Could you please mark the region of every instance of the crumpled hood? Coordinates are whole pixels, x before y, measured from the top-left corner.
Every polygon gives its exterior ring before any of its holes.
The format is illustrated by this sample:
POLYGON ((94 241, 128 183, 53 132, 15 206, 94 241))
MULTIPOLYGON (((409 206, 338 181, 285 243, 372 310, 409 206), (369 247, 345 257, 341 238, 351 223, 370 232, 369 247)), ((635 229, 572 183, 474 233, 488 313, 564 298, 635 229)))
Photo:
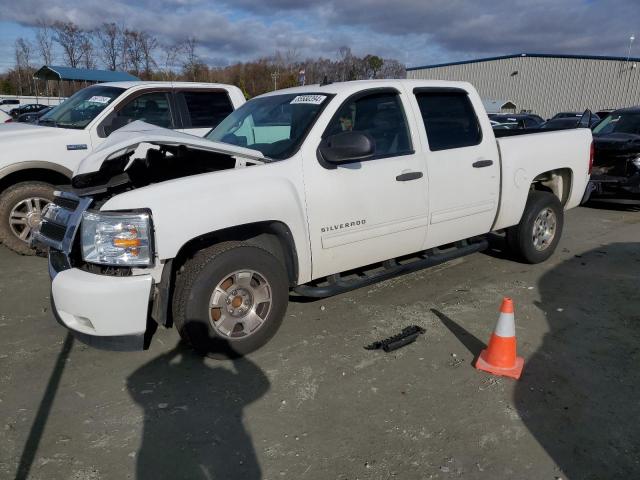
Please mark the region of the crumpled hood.
POLYGON ((108 139, 82 161, 74 174, 77 175, 94 172, 99 170, 104 161, 117 157, 128 151, 135 150, 140 144, 145 143, 156 145, 183 146, 190 148, 224 154, 256 161, 265 162, 270 161, 260 151, 254 150, 220 142, 214 142, 203 138, 156 126, 140 121, 135 121, 111 134, 108 139))

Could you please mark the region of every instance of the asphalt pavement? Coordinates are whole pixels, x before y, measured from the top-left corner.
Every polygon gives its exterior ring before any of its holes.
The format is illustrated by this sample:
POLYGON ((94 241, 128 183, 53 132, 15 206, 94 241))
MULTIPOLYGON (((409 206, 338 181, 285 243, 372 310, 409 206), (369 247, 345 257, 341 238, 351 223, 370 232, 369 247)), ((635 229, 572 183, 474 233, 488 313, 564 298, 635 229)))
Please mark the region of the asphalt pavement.
POLYGON ((640 478, 640 208, 603 206, 571 210, 566 216, 564 236, 554 257, 543 264, 531 266, 511 261, 496 238, 491 250, 328 299, 291 302, 281 330, 269 344, 242 360, 220 361, 198 357, 180 343, 176 330, 158 330, 148 351, 129 353, 98 351, 73 339, 54 320, 49 307, 49 282, 44 258, 20 257, 0 246, 0 478, 44 479, 301 479, 559 479, 640 478), (514 298, 519 353, 526 362, 519 382, 478 372, 471 365, 492 332, 503 295, 514 298), (396 333, 414 323, 427 330, 415 343, 390 353, 365 350, 362 346, 396 333))

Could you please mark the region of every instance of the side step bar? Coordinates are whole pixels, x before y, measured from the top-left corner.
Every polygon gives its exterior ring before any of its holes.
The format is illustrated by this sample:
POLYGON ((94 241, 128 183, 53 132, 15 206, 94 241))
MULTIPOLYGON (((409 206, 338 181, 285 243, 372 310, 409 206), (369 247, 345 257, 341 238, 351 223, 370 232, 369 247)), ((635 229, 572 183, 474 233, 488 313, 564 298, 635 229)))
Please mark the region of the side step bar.
POLYGON ((433 266, 473 253, 487 249, 489 245, 487 239, 482 239, 465 240, 457 242, 448 248, 434 248, 411 256, 384 261, 378 267, 374 266, 357 269, 348 273, 330 275, 326 279, 295 287, 293 291, 305 297, 322 298, 346 292, 398 276, 407 273, 412 272, 433 266), (371 273, 365 273, 367 270, 376 270, 371 273))

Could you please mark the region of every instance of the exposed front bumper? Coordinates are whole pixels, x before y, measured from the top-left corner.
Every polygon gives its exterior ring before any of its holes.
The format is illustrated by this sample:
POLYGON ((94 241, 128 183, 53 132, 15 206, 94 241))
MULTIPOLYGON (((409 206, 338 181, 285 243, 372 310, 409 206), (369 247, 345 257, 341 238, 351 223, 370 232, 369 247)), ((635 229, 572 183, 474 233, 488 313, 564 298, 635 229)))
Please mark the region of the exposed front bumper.
MULTIPOLYGON (((52 280, 52 305, 58 321, 75 333, 79 340, 100 348, 123 350, 138 350, 144 348, 151 293, 153 281, 151 275, 141 275, 125 277, 115 277, 90 273, 76 268, 72 268, 56 272, 52 280)), ((50 260, 50 272, 56 269, 50 260)))

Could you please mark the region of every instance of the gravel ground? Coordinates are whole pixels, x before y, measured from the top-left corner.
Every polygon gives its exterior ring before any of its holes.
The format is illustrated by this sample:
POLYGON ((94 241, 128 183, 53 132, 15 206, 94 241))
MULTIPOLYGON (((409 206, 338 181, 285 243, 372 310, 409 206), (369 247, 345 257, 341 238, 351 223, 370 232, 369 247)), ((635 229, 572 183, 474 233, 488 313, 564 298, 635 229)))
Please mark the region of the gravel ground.
POLYGON ((74 340, 55 322, 49 308, 49 285, 45 259, 20 257, 0 247, 0 451, 0 478, 65 479, 381 479, 473 478, 561 479, 640 478, 640 307, 640 209, 580 208, 567 213, 564 236, 556 255, 545 264, 530 266, 513 262, 500 251, 500 242, 490 251, 325 300, 291 303, 281 330, 267 346, 247 358, 231 362, 199 358, 181 344, 175 329, 158 331, 148 352, 119 353, 94 350, 74 340), (500 300, 505 294, 515 298, 519 353, 526 361, 520 382, 476 372, 472 364, 495 325, 500 300), (427 329, 416 343, 391 353, 363 350, 363 345, 395 333, 413 323, 427 329))

